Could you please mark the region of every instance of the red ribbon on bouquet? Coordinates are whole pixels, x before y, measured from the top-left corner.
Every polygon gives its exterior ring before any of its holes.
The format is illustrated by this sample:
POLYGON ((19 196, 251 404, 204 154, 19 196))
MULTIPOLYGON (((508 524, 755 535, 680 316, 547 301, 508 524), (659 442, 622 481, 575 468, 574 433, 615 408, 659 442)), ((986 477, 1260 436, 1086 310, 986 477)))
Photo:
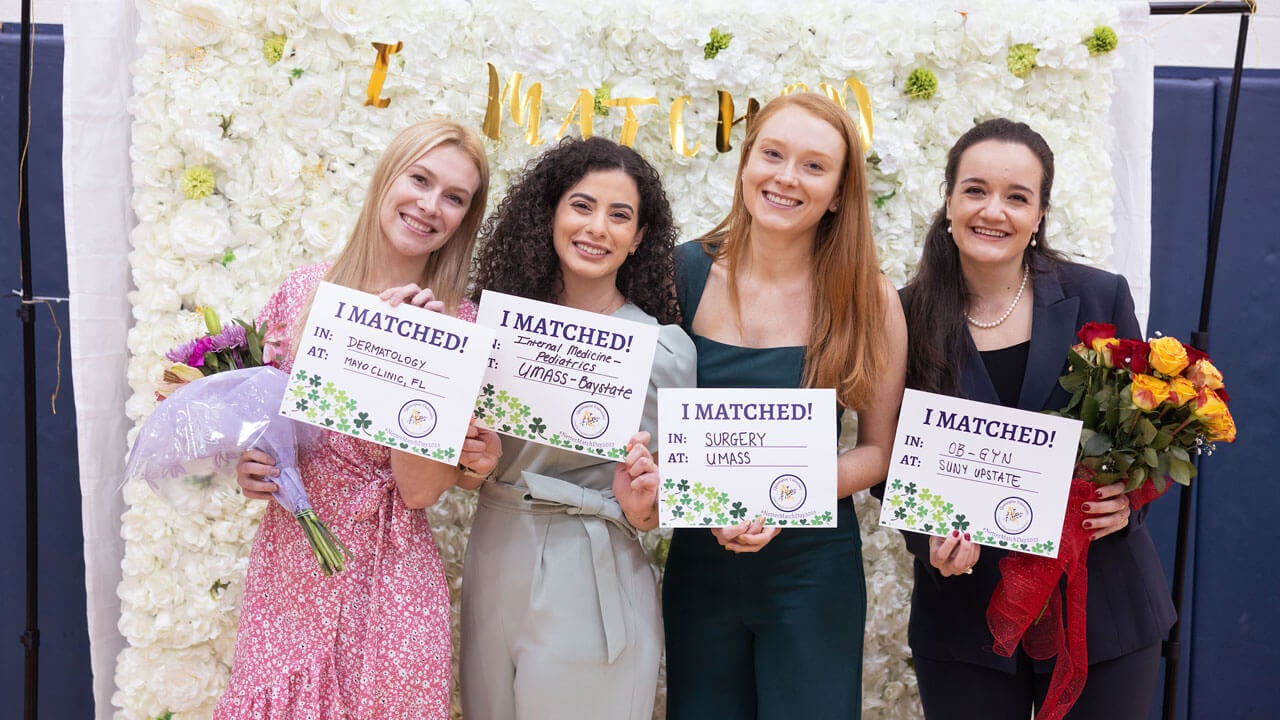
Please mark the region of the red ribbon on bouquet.
MULTIPOLYGON (((1010 658, 1020 642, 1029 657, 1040 660, 1057 657, 1044 702, 1035 720, 1061 720, 1074 704, 1084 687, 1088 671, 1086 617, 1088 580, 1086 566, 1091 532, 1084 529, 1082 523, 1086 516, 1081 505, 1096 498, 1093 470, 1078 464, 1073 475, 1057 559, 1010 551, 1000 562, 1001 579, 988 606, 987 620, 994 639, 994 652, 1010 658), (1064 593, 1058 593, 1059 581, 1065 577, 1064 593)), ((1129 494, 1131 510, 1136 510, 1161 494, 1150 480, 1129 494)))

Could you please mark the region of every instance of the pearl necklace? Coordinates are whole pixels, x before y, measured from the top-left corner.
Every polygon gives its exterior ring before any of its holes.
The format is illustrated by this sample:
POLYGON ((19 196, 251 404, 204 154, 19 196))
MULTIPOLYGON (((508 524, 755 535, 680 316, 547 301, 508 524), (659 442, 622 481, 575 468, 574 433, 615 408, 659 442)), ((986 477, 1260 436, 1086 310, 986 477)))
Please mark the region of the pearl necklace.
POLYGON ((1024 291, 1029 275, 1029 266, 1024 266, 1024 271, 1020 285, 1011 303, 1004 313, 997 320, 990 322, 982 322, 977 320, 966 312, 965 317, 970 324, 981 329, 991 329, 999 326, 1004 323, 1011 314, 1017 305, 1024 291))

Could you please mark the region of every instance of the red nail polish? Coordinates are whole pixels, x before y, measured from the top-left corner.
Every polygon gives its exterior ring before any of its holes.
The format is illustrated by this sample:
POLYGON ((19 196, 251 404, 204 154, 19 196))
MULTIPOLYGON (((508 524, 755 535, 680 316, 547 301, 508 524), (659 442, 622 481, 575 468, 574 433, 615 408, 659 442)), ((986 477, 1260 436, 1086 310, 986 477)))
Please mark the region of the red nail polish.
POLYGON ((965 532, 963 536, 964 540, 969 541, 971 540, 971 536, 970 533, 965 532))
POLYGON ((1096 494, 1099 499, 1103 498, 1103 492, 1100 488, 1096 492, 1096 494))
POLYGON ((957 530, 953 530, 952 535, 953 538, 957 538, 960 537, 960 532, 957 530))
POLYGON ((1090 503, 1084 503, 1081 507, 1082 511, 1087 513, 1091 511, 1092 507, 1090 503))

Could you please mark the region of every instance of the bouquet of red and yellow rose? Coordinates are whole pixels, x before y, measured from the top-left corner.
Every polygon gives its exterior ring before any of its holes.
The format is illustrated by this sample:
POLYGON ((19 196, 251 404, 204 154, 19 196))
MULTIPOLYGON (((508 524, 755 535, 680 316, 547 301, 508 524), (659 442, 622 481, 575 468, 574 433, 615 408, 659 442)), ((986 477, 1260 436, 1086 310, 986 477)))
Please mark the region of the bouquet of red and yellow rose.
POLYGON ((1089 322, 1079 332, 1080 341, 1068 354, 1071 369, 1059 382, 1073 397, 1059 415, 1081 419, 1083 426, 1077 462, 1095 473, 1091 481, 1102 484, 1124 480, 1132 502, 1144 503, 1164 492, 1170 479, 1186 486, 1197 472, 1190 455, 1213 451, 1216 442, 1234 442, 1237 430, 1227 406, 1228 397, 1221 374, 1206 354, 1169 336, 1147 341, 1115 338, 1114 325, 1089 322))
POLYGON ((1086 622, 1088 531, 1083 529, 1083 504, 1095 498, 1095 487, 1123 481, 1133 510, 1163 494, 1171 481, 1187 485, 1197 472, 1190 456, 1213 451, 1217 442, 1234 442, 1236 433, 1222 376, 1206 354, 1169 336, 1148 341, 1116 338, 1114 324, 1088 323, 1077 333, 1081 342, 1068 351, 1069 370, 1058 382, 1072 395, 1068 405, 1056 414, 1081 420, 1083 425, 1057 559, 1011 553, 1000 561, 1001 579, 986 612, 996 652, 1010 657, 1020 643, 1031 658, 1057 657, 1050 686, 1037 720, 1055 720, 1065 715, 1081 693, 1087 674, 1086 622), (1056 592, 1061 578, 1066 578, 1064 595, 1056 592), (1067 627, 1061 624, 1065 604, 1067 627))

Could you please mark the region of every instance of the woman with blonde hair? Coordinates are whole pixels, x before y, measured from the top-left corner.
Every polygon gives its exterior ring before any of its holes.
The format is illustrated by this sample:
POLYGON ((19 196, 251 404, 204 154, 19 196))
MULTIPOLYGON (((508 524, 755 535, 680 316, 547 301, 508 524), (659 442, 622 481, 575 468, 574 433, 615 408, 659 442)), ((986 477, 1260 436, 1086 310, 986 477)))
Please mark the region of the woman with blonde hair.
POLYGON ((829 412, 858 412, 858 446, 838 456, 838 529, 764 527, 762 519, 716 530, 675 530, 662 591, 668 655, 668 718, 858 718, 861 710, 861 655, 866 603, 858 527, 850 496, 885 479, 906 375, 906 329, 895 288, 879 271, 868 215, 863 150, 849 113, 823 95, 797 93, 772 100, 756 115, 743 143, 732 207, 727 217, 705 237, 676 249, 676 281, 684 326, 697 345, 698 387, 835 388, 838 404, 829 412))
MULTIPOLYGON (((467 473, 485 475, 495 466, 501 450, 495 434, 470 428, 457 468, 327 430, 316 447, 299 451, 298 470, 314 507, 351 552, 345 572, 330 577, 320 574, 299 524, 277 503, 269 504, 253 543, 230 681, 213 717, 243 719, 449 718, 451 659, 449 588, 425 513, 420 512, 467 473)), ((432 120, 410 126, 393 139, 377 165, 357 222, 346 246, 332 266, 317 265, 294 271, 263 308, 257 322, 293 328, 295 341, 304 323, 317 283, 323 280, 379 295, 392 304, 406 302, 456 314, 463 304, 470 258, 488 194, 488 164, 482 140, 473 131, 449 120, 432 120)), ((248 497, 269 499, 279 472, 271 455, 250 450, 241 456, 236 479, 248 497)), ((293 362, 291 352, 281 365, 287 372, 293 362)))

